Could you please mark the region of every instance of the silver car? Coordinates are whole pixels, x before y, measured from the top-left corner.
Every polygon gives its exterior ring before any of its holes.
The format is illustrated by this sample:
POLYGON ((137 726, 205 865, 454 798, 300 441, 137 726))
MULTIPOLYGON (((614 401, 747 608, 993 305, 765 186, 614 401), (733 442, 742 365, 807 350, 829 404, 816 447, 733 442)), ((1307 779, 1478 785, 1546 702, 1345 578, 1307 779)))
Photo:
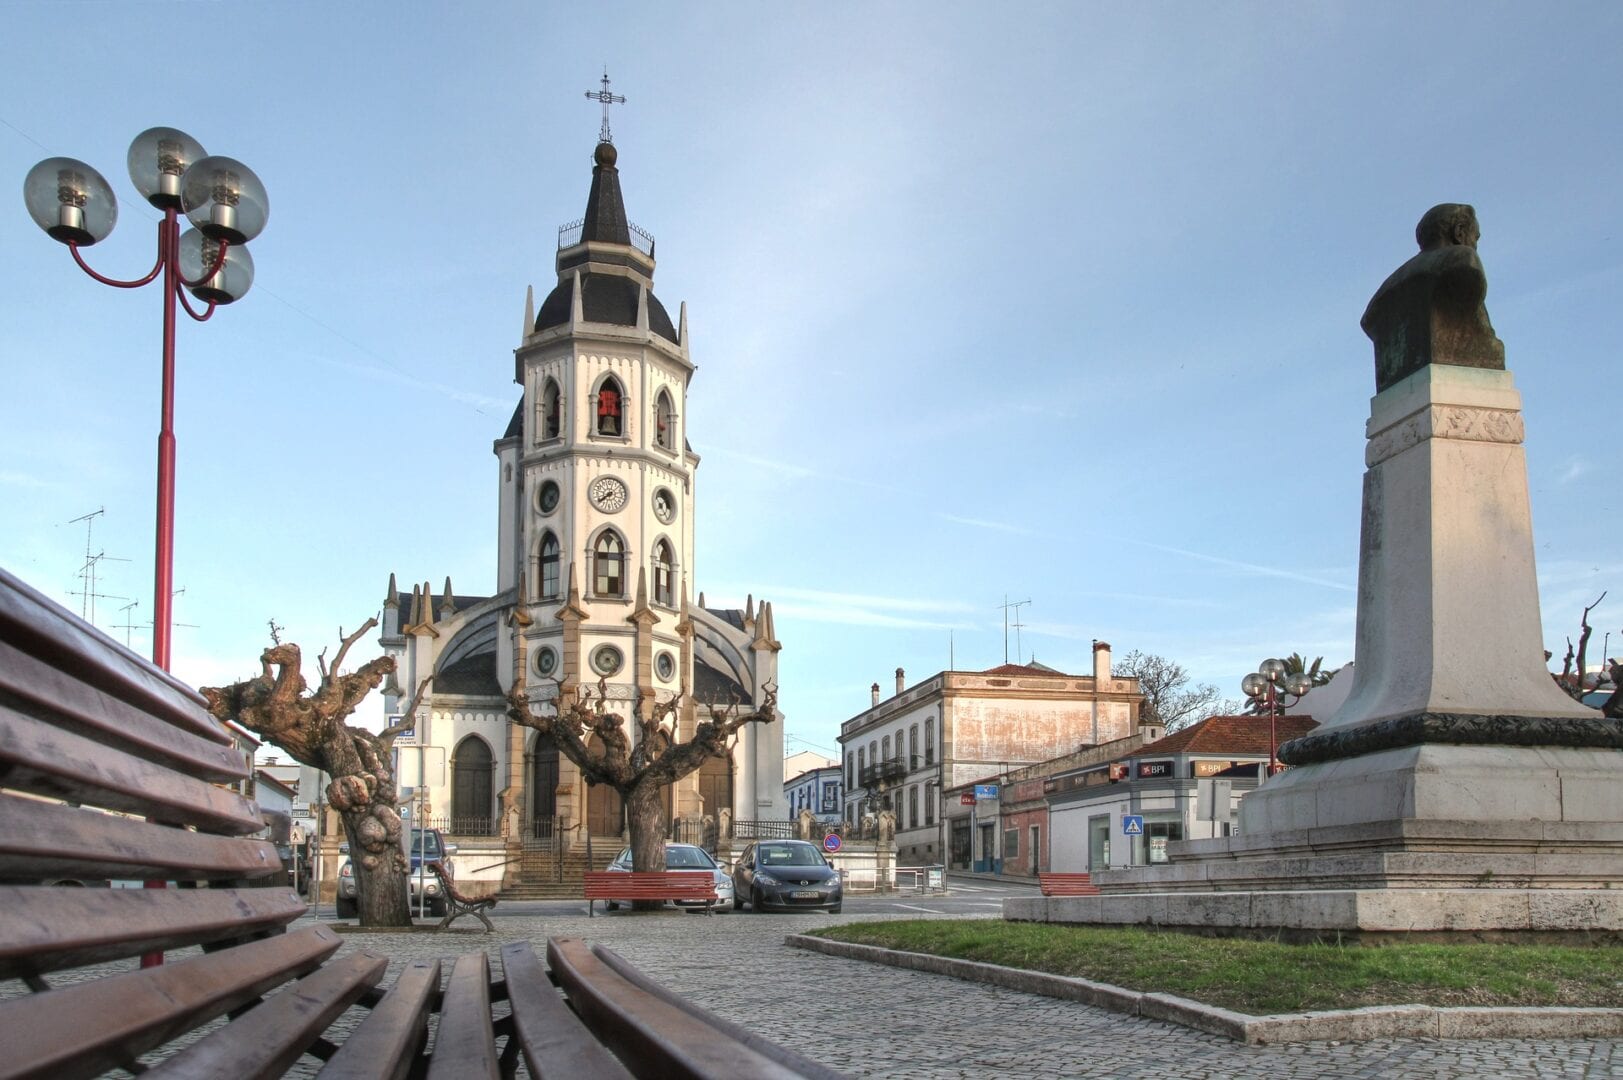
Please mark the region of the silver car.
MULTIPOLYGON (((703 849, 695 845, 675 843, 666 843, 665 869, 675 871, 710 870, 713 874, 717 899, 714 910, 721 911, 736 910, 733 882, 727 872, 703 849)), ((605 869, 612 872, 632 872, 632 852, 627 847, 605 869)), ((683 908, 703 910, 707 904, 703 901, 685 901, 667 901, 683 908)), ((608 900, 605 907, 613 911, 623 901, 608 900)))

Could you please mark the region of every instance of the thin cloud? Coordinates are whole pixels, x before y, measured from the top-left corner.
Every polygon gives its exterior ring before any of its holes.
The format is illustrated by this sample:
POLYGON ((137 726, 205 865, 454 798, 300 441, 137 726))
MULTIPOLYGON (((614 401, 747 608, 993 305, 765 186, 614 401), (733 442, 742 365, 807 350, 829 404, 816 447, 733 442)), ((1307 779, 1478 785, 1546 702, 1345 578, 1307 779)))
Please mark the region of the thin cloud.
POLYGON ((936 511, 935 516, 940 519, 959 524, 979 528, 1022 535, 1036 535, 1034 530, 1007 522, 995 521, 965 517, 936 511))
POLYGON ((1581 456, 1575 456, 1568 459, 1558 479, 1558 483, 1564 485, 1575 482, 1592 470, 1592 465, 1587 459, 1581 456))
POLYGON ((1346 583, 1286 569, 1265 566, 1143 541, 1130 541, 1145 547, 1245 572, 1254 575, 1280 578, 1348 592, 1355 591, 1355 586, 1346 583))
POLYGON ((13 471, 6 471, 0 470, 0 486, 5 486, 35 489, 43 489, 57 486, 51 482, 30 474, 13 471))
MULTIPOLYGON (((771 599, 776 614, 786 620, 797 619, 814 622, 851 626, 880 627, 893 629, 972 630, 979 628, 969 615, 977 609, 959 602, 811 589, 791 586, 771 586, 755 594, 760 599, 771 599)), ((737 592, 725 588, 719 595, 737 597, 737 592)), ((716 601, 707 596, 707 603, 714 605, 716 601)))
POLYGON ((707 455, 733 459, 795 479, 806 479, 815 478, 853 486, 891 492, 896 492, 904 490, 894 485, 832 473, 795 463, 785 462, 742 452, 711 444, 706 451, 707 455))
MULTIPOLYGON (((815 589, 794 586, 772 585, 751 593, 763 599, 772 599, 777 607, 778 597, 801 601, 814 606, 841 606, 900 611, 949 614, 954 613, 970 613, 978 609, 962 602, 898 597, 815 589)), ((737 597, 741 590, 725 585, 715 591, 715 595, 737 597)))

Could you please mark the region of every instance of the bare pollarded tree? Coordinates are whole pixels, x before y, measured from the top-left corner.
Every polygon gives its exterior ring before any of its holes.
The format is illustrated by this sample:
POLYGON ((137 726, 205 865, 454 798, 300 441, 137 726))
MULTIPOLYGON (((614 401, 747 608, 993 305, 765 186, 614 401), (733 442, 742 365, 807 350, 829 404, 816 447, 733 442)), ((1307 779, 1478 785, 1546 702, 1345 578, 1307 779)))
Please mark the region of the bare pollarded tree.
POLYGON ((340 671, 349 649, 378 623, 373 618, 347 637, 339 630, 341 644, 330 666, 324 649, 318 658, 321 682, 312 693, 302 673, 302 654, 298 645, 276 641, 260 655, 261 675, 223 687, 201 688, 214 717, 232 721, 276 744, 298 761, 329 774, 327 801, 343 822, 357 884, 359 918, 363 926, 409 926, 408 864, 403 851, 392 750, 395 739, 410 728, 430 680, 424 678, 400 721, 375 734, 345 722, 359 704, 396 667, 393 657, 377 657, 350 673, 340 671))
POLYGON ((520 608, 512 617, 519 626, 515 678, 509 694, 508 714, 513 721, 551 738, 560 752, 578 767, 587 783, 608 785, 618 793, 625 804, 634 871, 665 870, 664 846, 667 829, 661 789, 700 768, 706 758, 727 756, 736 733, 748 723, 771 723, 776 717, 776 686, 763 687, 763 702, 746 713, 740 701, 700 703, 706 714, 686 741, 678 739, 678 722, 687 688, 667 700, 652 703, 645 713, 640 699, 631 703, 631 723, 636 724, 636 739, 631 738, 626 717, 610 708, 606 680, 600 680, 595 691, 553 680, 556 692, 550 701, 532 700, 529 693, 527 650, 522 630, 531 620, 520 608), (536 713, 538 706, 551 712, 536 713))

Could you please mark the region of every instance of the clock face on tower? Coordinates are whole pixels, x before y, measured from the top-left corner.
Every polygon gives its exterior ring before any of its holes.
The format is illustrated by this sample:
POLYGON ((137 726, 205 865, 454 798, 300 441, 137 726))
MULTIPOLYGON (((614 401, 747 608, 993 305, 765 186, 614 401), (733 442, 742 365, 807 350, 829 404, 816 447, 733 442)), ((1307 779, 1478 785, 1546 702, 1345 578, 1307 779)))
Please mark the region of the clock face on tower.
POLYGON ((625 484, 617 478, 610 476, 603 476, 593 481, 589 488, 589 497, 594 507, 604 512, 615 513, 627 504, 628 494, 625 484))
POLYGON ((653 510, 656 517, 660 522, 667 524, 671 523, 676 515, 676 509, 674 497, 670 491, 664 488, 660 488, 655 492, 652 502, 653 510))

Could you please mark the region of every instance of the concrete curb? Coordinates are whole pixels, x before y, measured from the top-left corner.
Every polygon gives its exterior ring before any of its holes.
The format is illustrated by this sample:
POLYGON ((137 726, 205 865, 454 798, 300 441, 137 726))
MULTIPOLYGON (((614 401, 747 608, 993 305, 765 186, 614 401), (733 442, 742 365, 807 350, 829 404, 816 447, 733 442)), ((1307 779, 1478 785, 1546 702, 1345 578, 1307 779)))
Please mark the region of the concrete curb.
POLYGON ((1334 1040, 1347 1042, 1410 1037, 1462 1039, 1542 1038, 1577 1039, 1623 1037, 1623 1009, 1551 1007, 1435 1007, 1415 1004, 1257 1016, 1244 1014, 1168 994, 1139 992, 1083 979, 795 934, 786 936, 786 945, 824 954, 948 976, 1061 999, 1072 1000, 1114 1011, 1172 1023, 1249 1044, 1262 1045, 1334 1040))

